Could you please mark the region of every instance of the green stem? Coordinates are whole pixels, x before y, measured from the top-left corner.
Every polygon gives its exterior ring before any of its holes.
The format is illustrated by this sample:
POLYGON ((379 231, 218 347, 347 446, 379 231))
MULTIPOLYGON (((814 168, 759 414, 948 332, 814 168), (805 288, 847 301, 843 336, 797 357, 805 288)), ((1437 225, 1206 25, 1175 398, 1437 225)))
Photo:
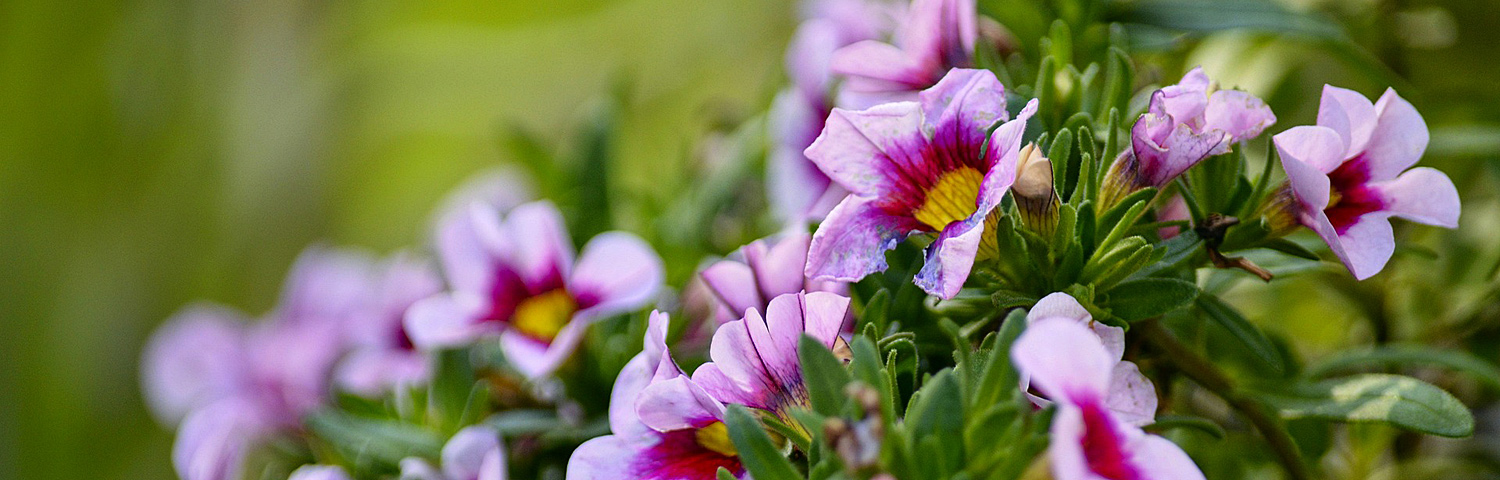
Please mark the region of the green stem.
POLYGON ((1184 374, 1206 389, 1220 397, 1252 423, 1265 439, 1291 480, 1306 480, 1311 477, 1294 441, 1279 418, 1272 415, 1262 404, 1236 388, 1231 379, 1208 360, 1182 343, 1163 326, 1158 319, 1149 319, 1135 325, 1148 340, 1165 352, 1170 361, 1184 374))

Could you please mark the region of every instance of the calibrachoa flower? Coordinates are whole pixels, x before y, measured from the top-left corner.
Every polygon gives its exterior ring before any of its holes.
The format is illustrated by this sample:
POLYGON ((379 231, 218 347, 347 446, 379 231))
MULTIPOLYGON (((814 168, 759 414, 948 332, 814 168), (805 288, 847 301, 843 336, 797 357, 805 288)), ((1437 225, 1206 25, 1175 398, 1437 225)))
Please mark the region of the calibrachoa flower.
MULTIPOLYGON (((1139 371, 1138 367, 1132 362, 1122 360, 1124 351, 1124 329, 1093 321, 1090 313, 1074 298, 1064 293, 1057 292, 1044 297, 1029 310, 1026 318, 1028 326, 1059 319, 1070 321, 1088 328, 1099 340, 1113 361, 1105 405, 1124 422, 1134 425, 1146 425, 1154 422, 1158 401, 1153 383, 1139 371)), ((1037 397, 1032 399, 1045 406, 1046 400, 1037 397)), ((1023 380, 1023 390, 1027 387, 1027 381, 1023 380)))
POLYGON ((345 328, 366 311, 373 296, 370 283, 371 261, 356 253, 313 248, 304 253, 293 267, 277 308, 262 323, 247 325, 239 314, 216 307, 190 307, 167 322, 150 340, 142 363, 146 397, 159 419, 168 424, 183 420, 172 456, 179 475, 187 480, 237 479, 245 453, 268 436, 296 429, 301 416, 327 403, 333 366, 346 348, 345 328))
POLYGON ((375 396, 396 387, 426 382, 430 372, 426 354, 416 349, 404 327, 403 320, 406 310, 416 301, 439 293, 442 289, 442 282, 435 270, 425 262, 404 254, 398 254, 383 265, 378 275, 375 294, 365 314, 359 316, 346 327, 346 333, 352 344, 352 351, 337 367, 335 378, 340 387, 360 395, 375 396))
POLYGON ((1061 480, 1127 479, 1140 480, 1183 480, 1204 478, 1202 473, 1188 456, 1176 445, 1164 438, 1146 433, 1122 419, 1111 409, 1107 400, 1117 361, 1095 332, 1071 318, 1050 318, 1030 324, 1012 348, 1011 355, 1017 367, 1038 390, 1057 403, 1058 408, 1050 429, 1049 461, 1054 478, 1061 480))
POLYGON ((802 152, 817 136, 833 105, 830 60, 835 50, 854 42, 875 38, 887 30, 892 16, 885 4, 862 0, 819 0, 805 3, 805 20, 794 35, 786 55, 786 68, 793 85, 776 97, 768 117, 773 144, 768 157, 767 190, 774 216, 784 221, 797 223, 822 219, 844 194, 841 189, 829 187, 833 184, 802 152))
POLYGON ((935 86, 920 93, 920 102, 903 102, 881 105, 862 111, 834 109, 822 134, 805 153, 827 174, 850 192, 820 225, 812 241, 805 273, 811 278, 853 281, 886 268, 884 254, 912 232, 937 233, 937 238, 928 249, 926 264, 916 277, 916 284, 929 293, 949 299, 956 294, 970 273, 977 254, 995 255, 993 240, 981 245, 986 219, 1013 182, 1021 136, 1037 105, 1033 99, 1017 116, 989 133, 992 126, 1007 119, 1003 87, 990 71, 955 68, 935 86))
POLYGON ((895 34, 894 45, 873 40, 862 41, 840 49, 834 53, 831 64, 833 72, 846 76, 840 102, 858 108, 868 107, 887 102, 914 100, 917 93, 940 82, 951 68, 971 66, 977 34, 976 9, 974 0, 914 0, 895 34))
POLYGON ((611 397, 609 418, 613 434, 589 440, 576 449, 568 464, 567 478, 572 480, 607 479, 677 480, 682 479, 713 479, 721 466, 739 478, 746 478, 745 470, 723 424, 724 405, 682 373, 671 357, 665 343, 669 320, 666 314, 654 311, 649 320, 643 351, 631 360, 617 378, 611 397))
POLYGON ((1105 189, 1103 203, 1107 207, 1126 194, 1145 187, 1161 187, 1197 163, 1210 156, 1226 153, 1232 144, 1254 138, 1277 120, 1262 100, 1246 92, 1235 90, 1215 90, 1206 74, 1198 67, 1187 73, 1179 84, 1162 88, 1152 94, 1149 109, 1132 127, 1131 148, 1124 151, 1113 163, 1104 184, 1105 189))
POLYGON ((401 478, 415 480, 502 480, 508 477, 504 446, 497 431, 487 426, 480 425, 467 427, 459 431, 446 443, 441 452, 441 471, 419 458, 407 458, 401 462, 401 478))
POLYGON ((487 335, 498 334, 508 360, 521 372, 532 378, 548 375, 570 355, 592 320, 642 307, 662 284, 662 263, 647 244, 632 234, 608 231, 589 241, 575 264, 573 249, 556 208, 546 201, 517 206, 501 222, 499 212, 481 203, 470 204, 469 214, 453 216, 439 228, 438 250, 451 291, 418 301, 407 313, 405 328, 418 348, 461 347, 487 335))
POLYGON ((750 309, 765 310, 769 300, 783 294, 802 292, 825 291, 843 294, 847 293, 847 285, 842 282, 807 279, 804 272, 811 237, 802 226, 796 225, 776 237, 757 240, 741 248, 735 256, 716 262, 701 272, 701 278, 719 303, 718 313, 721 323, 740 318, 750 309))
POLYGON ((1318 234, 1357 279, 1363 280, 1381 271, 1394 252, 1394 237, 1388 217, 1396 216, 1424 224, 1456 228, 1462 207, 1455 186, 1445 174, 1429 167, 1410 168, 1421 158, 1430 137, 1424 120, 1414 107, 1389 88, 1374 104, 1357 92, 1325 85, 1316 126, 1294 127, 1273 137, 1290 184, 1282 192, 1296 198, 1292 209, 1298 221, 1318 234))
POLYGON ((797 348, 800 337, 805 333, 833 350, 840 350, 840 334, 850 317, 848 297, 828 292, 782 294, 770 301, 764 317, 756 310, 750 309, 743 319, 724 324, 715 332, 710 349, 710 362, 698 367, 691 379, 720 402, 756 408, 778 417, 790 425, 799 425, 790 415, 790 408, 808 406, 809 401, 798 358, 797 348))

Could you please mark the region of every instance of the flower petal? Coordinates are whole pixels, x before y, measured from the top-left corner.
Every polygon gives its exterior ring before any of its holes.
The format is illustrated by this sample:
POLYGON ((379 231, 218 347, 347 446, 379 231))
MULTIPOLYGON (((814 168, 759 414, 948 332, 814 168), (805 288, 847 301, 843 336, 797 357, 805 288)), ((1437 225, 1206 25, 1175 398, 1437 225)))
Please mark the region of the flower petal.
POLYGON ((1185 123, 1203 115, 1208 103, 1209 97, 1207 90, 1211 81, 1201 67, 1195 67, 1184 75, 1178 84, 1167 86, 1159 90, 1162 94, 1159 98, 1153 94, 1152 103, 1160 102, 1161 111, 1172 117, 1174 123, 1185 123))
POLYGON ((503 452, 499 458, 499 463, 494 465, 486 465, 486 457, 495 452, 502 452, 503 446, 498 432, 488 426, 477 425, 464 428, 456 433, 442 449, 441 457, 444 474, 450 479, 465 480, 483 478, 485 467, 503 470, 503 452))
POLYGON ((993 207, 999 205, 1005 193, 1015 180, 1021 142, 1028 121, 1035 114, 1038 104, 1034 98, 1025 105, 1015 118, 1000 125, 990 135, 988 145, 985 152, 988 168, 984 176, 977 201, 976 215, 987 215, 993 207))
POLYGON ((341 361, 335 374, 336 383, 344 390, 366 397, 376 397, 395 388, 423 383, 430 377, 430 369, 426 356, 418 352, 378 348, 362 348, 351 353, 341 361))
POLYGON ((143 354, 141 376, 145 398, 152 412, 163 425, 175 426, 192 410, 232 394, 248 385, 243 339, 245 319, 240 313, 217 305, 199 304, 186 307, 174 315, 151 336, 143 354))
POLYGON ((954 222, 945 227, 936 240, 928 247, 925 263, 914 279, 914 283, 928 293, 946 299, 951 298, 957 294, 968 277, 972 268, 984 230, 984 221, 982 217, 961 222, 954 222))
POLYGON ((1395 215, 1409 220, 1431 225, 1456 228, 1460 216, 1461 204, 1456 188, 1449 177, 1437 170, 1425 167, 1419 167, 1407 171, 1393 180, 1372 184, 1386 203, 1385 210, 1395 215))
POLYGON ((1145 435, 1134 443, 1131 463, 1141 470, 1144 478, 1157 479, 1190 480, 1202 480, 1206 477, 1189 456, 1178 446, 1165 438, 1154 435, 1145 435))
POLYGON ((569 281, 568 290, 586 307, 579 315, 589 320, 639 308, 645 305, 658 290, 663 282, 663 268, 661 259, 643 240, 632 234, 621 232, 606 232, 596 236, 587 244, 569 281))
POLYGON ((1363 280, 1381 271, 1393 254, 1395 247, 1394 234, 1387 216, 1378 214, 1365 214, 1344 230, 1343 234, 1338 235, 1338 247, 1332 248, 1357 280, 1363 280))
POLYGON ((885 253, 894 248, 913 230, 917 227, 911 219, 887 215, 868 199, 850 195, 841 202, 818 228, 811 241, 805 273, 807 277, 823 280, 856 281, 871 273, 883 271, 887 268, 885 253))
POLYGON ((714 263, 702 271, 700 275, 708 289, 737 316, 742 316, 749 308, 758 308, 764 305, 755 279, 755 275, 750 266, 736 261, 725 259, 714 263))
POLYGON ((1092 320, 1091 314, 1075 299, 1066 293, 1060 292, 1055 292, 1044 297, 1028 310, 1026 319, 1029 325, 1045 319, 1057 317, 1068 319, 1081 323, 1086 323, 1092 320))
POLYGON ((304 465, 291 473, 288 480, 349 480, 352 478, 341 468, 336 466, 320 465, 304 465))
POLYGON ((659 432, 663 432, 702 427, 723 418, 725 406, 686 376, 680 375, 674 378, 654 382, 643 390, 635 403, 636 413, 644 424, 650 428, 659 432))
POLYGON ((641 391, 655 379, 669 379, 683 374, 672 359, 665 343, 669 325, 669 315, 654 310, 649 318, 642 351, 630 360, 618 375, 612 389, 609 410, 609 420, 612 432, 627 439, 636 439, 646 434, 647 427, 637 417, 635 406, 641 391))
POLYGON ((632 466, 634 459, 640 455, 640 447, 631 442, 626 441, 617 435, 607 435, 588 440, 575 449, 567 464, 566 480, 606 480, 635 478, 632 466))
POLYGON ((1011 355, 1018 369, 1030 378, 1030 383, 1052 400, 1067 403, 1102 400, 1110 383, 1110 376, 1115 362, 1093 333, 1075 321, 1055 318, 1031 324, 1011 348, 1011 355))
POLYGON ((414 344, 424 350, 462 346, 471 343, 482 335, 499 332, 499 325, 491 322, 479 322, 487 307, 485 300, 462 292, 450 292, 436 295, 416 302, 405 314, 404 328, 414 344))
POLYGON ((574 251, 560 214, 554 205, 546 200, 516 206, 504 220, 503 230, 510 248, 504 251, 503 246, 494 246, 512 269, 529 286, 555 285, 568 278, 573 262, 574 251))
POLYGON ((545 343, 511 329, 500 334, 501 346, 509 363, 528 378, 535 379, 549 375, 573 354, 591 322, 582 321, 576 317, 563 327, 550 343, 545 343))
POLYGON ((786 231, 773 243, 763 239, 751 243, 743 249, 746 261, 754 274, 760 295, 764 299, 772 298, 778 295, 802 291, 806 282, 803 270, 811 240, 811 236, 803 226, 797 225, 786 231))
POLYGON ((1259 136, 1263 130, 1276 122, 1276 117, 1269 107, 1259 98, 1246 92, 1237 90, 1221 90, 1211 94, 1204 116, 1206 129, 1217 129, 1226 132, 1230 137, 1230 143, 1245 141, 1259 136))
POLYGON ((845 88, 865 92, 906 89, 911 90, 918 90, 929 80, 921 63, 900 48, 889 44, 873 40, 865 40, 841 48, 835 51, 830 63, 831 71, 839 75, 847 76, 845 88))
POLYGON ((241 478, 244 459, 250 449, 263 439, 272 429, 265 416, 254 403, 238 397, 230 397, 199 409, 185 417, 173 446, 172 461, 178 476, 184 480, 235 480, 241 478))
POLYGON ((1116 364, 1113 370, 1106 405, 1112 411, 1124 422, 1136 426, 1143 426, 1154 422, 1158 401, 1154 385, 1147 377, 1142 374, 1134 363, 1125 361, 1116 364))
POLYGON ((902 102, 879 105, 866 110, 854 111, 834 108, 827 119, 823 131, 805 151, 805 155, 833 180, 854 194, 864 196, 880 196, 899 187, 901 166, 914 164, 920 157, 920 150, 926 141, 921 134, 921 113, 917 104, 902 102))
POLYGON ((1370 140, 1362 152, 1372 181, 1380 181, 1393 179, 1420 159, 1429 141, 1429 133, 1423 118, 1409 102, 1402 98, 1392 89, 1388 89, 1377 102, 1375 108, 1380 118, 1370 134, 1370 140))
POLYGON ((787 223, 802 223, 808 220, 821 220, 842 197, 842 193, 830 199, 831 190, 842 192, 816 165, 804 155, 804 151, 817 137, 823 127, 826 113, 795 92, 783 91, 773 102, 768 118, 768 123, 773 143, 768 154, 767 165, 766 193, 774 218, 787 223))
POLYGON ((952 158, 965 159, 980 159, 986 132, 998 122, 1006 118, 1005 90, 993 73, 987 70, 969 69, 952 69, 937 84, 919 93, 920 104, 923 111, 924 130, 930 133, 934 144, 944 151, 953 153, 952 158))
POLYGON ((1378 117, 1374 104, 1363 95, 1354 91, 1325 84, 1323 89, 1317 121, 1317 125, 1334 130, 1340 136, 1343 147, 1338 156, 1340 160, 1349 158, 1364 150, 1377 123, 1378 117))

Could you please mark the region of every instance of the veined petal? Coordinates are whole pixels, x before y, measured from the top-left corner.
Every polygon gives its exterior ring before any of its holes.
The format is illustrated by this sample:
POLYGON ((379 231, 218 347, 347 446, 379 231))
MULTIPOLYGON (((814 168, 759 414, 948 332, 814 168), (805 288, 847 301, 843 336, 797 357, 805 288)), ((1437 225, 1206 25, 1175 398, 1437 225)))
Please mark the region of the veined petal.
POLYGON ((1419 167, 1409 170, 1393 180, 1371 184, 1386 203, 1385 210, 1399 217, 1426 224, 1451 228, 1457 228, 1461 209, 1461 203, 1456 189, 1450 178, 1438 170, 1426 167, 1419 167))
POLYGON ((914 279, 915 284, 926 292, 946 299, 951 298, 957 294, 968 277, 974 262, 984 230, 984 216, 960 222, 954 222, 945 227, 936 240, 928 248, 925 263, 914 279))
POLYGON ((722 419, 725 406, 686 376, 680 375, 674 378, 654 382, 643 390, 635 403, 636 413, 645 425, 654 430, 662 432, 702 427, 722 419))
POLYGON ((1354 91, 1329 85, 1324 85, 1318 116, 1317 125, 1331 129, 1338 133, 1343 145, 1343 149, 1338 156, 1340 160, 1349 158, 1364 150, 1378 121, 1378 116, 1374 104, 1364 96, 1354 91))
POLYGON ((1160 91, 1162 94, 1160 98, 1152 97, 1153 104, 1159 100, 1163 112, 1171 116, 1175 123, 1186 123, 1203 115, 1208 105, 1209 95, 1206 91, 1210 85, 1210 80, 1201 67, 1196 67, 1186 73, 1178 84, 1163 87, 1160 91))
POLYGON ((840 333, 845 332, 845 326, 851 321, 850 298, 837 293, 827 292, 809 292, 800 296, 803 310, 803 332, 811 336, 823 344, 832 347, 840 333))
POLYGON ((887 268, 885 253, 893 248, 917 227, 912 219, 887 215, 869 200, 851 194, 841 202, 818 228, 811 241, 805 273, 810 278, 827 280, 856 281, 871 273, 883 271, 887 268))
POLYGON ((1388 89, 1376 103, 1375 109, 1378 113, 1378 120, 1363 153, 1372 182, 1394 179, 1403 171, 1417 163, 1429 142, 1429 133, 1423 118, 1409 102, 1402 98, 1392 89, 1388 89))
POLYGON ((719 400, 728 403, 738 403, 757 408, 770 408, 773 393, 778 386, 770 376, 770 370, 751 331, 752 325, 758 325, 763 329, 766 323, 757 311, 749 310, 744 319, 730 322, 720 326, 713 336, 710 347, 710 362, 699 367, 694 373, 692 379, 719 400))
MULTIPOLYGON (((1315 166, 1310 165, 1298 157, 1307 155, 1290 152, 1283 148, 1281 142, 1277 141, 1277 148, 1281 155, 1282 167, 1287 175, 1289 184, 1300 205, 1305 224, 1321 216, 1323 222, 1328 222, 1323 210, 1329 205, 1331 181, 1328 175, 1315 166)), ((1282 134, 1290 133, 1299 126, 1282 134)), ((1327 133, 1332 130, 1321 129, 1327 133)), ((1323 147, 1330 144, 1322 143, 1323 147)), ((1277 139, 1283 138, 1278 135, 1277 139)))
POLYGON ((632 234, 621 232, 606 232, 596 236, 586 245, 571 277, 568 281, 568 289, 578 300, 581 306, 587 306, 579 314, 588 320, 638 308, 647 303, 663 282, 663 268, 661 259, 644 241, 632 234))
POLYGON ((974 69, 952 69, 937 84, 919 93, 920 102, 923 113, 924 130, 930 134, 934 143, 945 151, 954 152, 954 158, 979 158, 988 129, 1006 117, 1005 89, 991 71, 974 69))
POLYGON ((909 159, 920 155, 919 150, 926 141, 921 134, 921 113, 917 104, 904 102, 879 105, 866 110, 854 111, 835 108, 829 116, 822 132, 805 153, 823 172, 853 194, 863 196, 880 196, 900 187, 899 169, 901 164, 910 163, 909 159))

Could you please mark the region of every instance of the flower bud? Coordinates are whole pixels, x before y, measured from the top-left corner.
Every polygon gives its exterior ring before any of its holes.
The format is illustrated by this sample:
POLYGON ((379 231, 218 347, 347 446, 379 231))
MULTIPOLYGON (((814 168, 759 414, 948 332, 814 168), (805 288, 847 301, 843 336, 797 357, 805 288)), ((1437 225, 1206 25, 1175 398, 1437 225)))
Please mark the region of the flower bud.
POLYGON ((1051 235, 1057 224, 1059 201, 1053 185, 1053 171, 1051 161, 1043 156, 1039 148, 1034 144, 1027 144, 1020 152, 1017 168, 1017 177, 1011 189, 1023 223, 1026 227, 1046 237, 1051 235))

